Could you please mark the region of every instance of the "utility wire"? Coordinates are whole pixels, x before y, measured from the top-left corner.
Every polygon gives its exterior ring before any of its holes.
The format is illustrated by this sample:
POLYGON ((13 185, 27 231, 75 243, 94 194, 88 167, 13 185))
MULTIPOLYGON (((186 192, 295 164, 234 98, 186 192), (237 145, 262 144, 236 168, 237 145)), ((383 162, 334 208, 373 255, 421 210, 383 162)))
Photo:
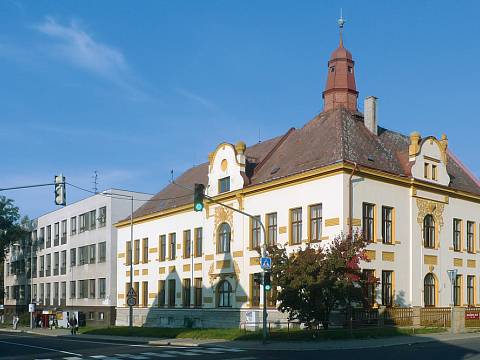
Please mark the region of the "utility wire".
MULTIPOLYGON (((96 195, 100 195, 111 198, 123 200, 127 200, 131 201, 132 197, 127 195, 111 193, 99 192, 101 193, 95 193, 95 192, 70 183, 66 182, 66 184, 74 188, 96 195), (121 195, 123 196, 118 196, 121 195)), ((145 199, 133 198, 134 201, 153 202, 165 201, 174 200, 187 197, 193 195, 193 193, 189 194, 174 197, 155 199, 145 199)))

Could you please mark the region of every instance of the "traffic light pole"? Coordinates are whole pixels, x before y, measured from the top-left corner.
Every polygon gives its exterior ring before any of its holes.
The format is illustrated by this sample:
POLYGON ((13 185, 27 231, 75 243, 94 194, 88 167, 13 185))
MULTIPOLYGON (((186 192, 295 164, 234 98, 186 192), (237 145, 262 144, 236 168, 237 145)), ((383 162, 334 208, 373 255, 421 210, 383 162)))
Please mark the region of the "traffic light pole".
MULTIPOLYGON (((264 237, 261 249, 261 254, 263 258, 267 255, 266 242, 266 230, 263 222, 253 215, 220 202, 205 194, 204 193, 204 198, 211 202, 224 207, 233 211, 241 214, 250 218, 254 221, 259 223, 262 229, 264 237)), ((265 285, 262 280, 263 292, 263 310, 262 323, 263 327, 262 332, 262 341, 265 345, 267 337, 267 319, 268 315, 267 310, 267 303, 265 285)), ((187 186, 172 181, 172 183, 178 186, 187 190, 193 191, 195 190, 187 186)), ((265 271, 266 270, 262 269, 263 273, 263 279, 265 276, 265 271)))

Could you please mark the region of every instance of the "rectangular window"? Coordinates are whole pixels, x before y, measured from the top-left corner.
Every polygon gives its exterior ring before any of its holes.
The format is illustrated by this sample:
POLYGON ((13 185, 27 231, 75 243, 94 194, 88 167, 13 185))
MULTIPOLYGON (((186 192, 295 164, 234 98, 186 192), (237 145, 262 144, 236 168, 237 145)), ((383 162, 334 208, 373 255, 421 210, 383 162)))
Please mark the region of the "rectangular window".
POLYGON ((462 275, 457 275, 455 279, 454 286, 454 306, 461 306, 462 296, 461 291, 462 293, 462 275))
POLYGON ((79 280, 79 298, 83 299, 84 298, 88 298, 88 280, 79 280))
POLYGON ((176 233, 172 233, 170 234, 169 235, 169 259, 171 260, 175 260, 176 256, 176 233))
POLYGON ((90 210, 90 216, 89 214, 90 221, 89 228, 92 230, 96 228, 96 210, 92 210, 91 212, 90 210))
POLYGON ((85 231, 89 230, 89 213, 85 213, 80 215, 79 216, 79 232, 81 233, 85 231))
POLYGON ((148 262, 148 250, 149 252, 148 243, 148 238, 144 238, 143 240, 142 238, 142 263, 147 264, 148 262))
POLYGON ((267 306, 270 307, 276 307, 278 293, 276 287, 272 285, 272 289, 266 293, 267 297, 267 306))
POLYGON ((53 282, 54 292, 53 301, 53 305, 56 306, 59 304, 59 284, 60 283, 56 282, 54 284, 53 282))
POLYGON ((169 280, 168 281, 168 305, 169 307, 173 307, 175 306, 176 290, 176 283, 175 279, 171 279, 169 280))
POLYGON ((393 208, 385 206, 382 206, 382 231, 383 243, 386 244, 392 244, 393 242, 393 208))
POLYGON ((133 285, 134 290, 137 297, 137 302, 136 307, 138 307, 139 306, 140 298, 139 286, 139 282, 134 282, 133 285))
POLYGON ((106 242, 102 242, 98 244, 98 262, 101 263, 106 261, 106 242))
POLYGON ((197 307, 201 307, 202 305, 202 278, 195 278, 194 283, 194 292, 195 290, 194 299, 194 306, 197 307))
POLYGON ((291 235, 291 239, 290 243, 293 244, 301 244, 302 240, 302 208, 296 208, 290 210, 290 221, 291 235))
POLYGON ((50 283, 46 283, 45 286, 45 294, 46 292, 45 301, 47 306, 50 305, 51 305, 51 287, 50 283))
POLYGON ((59 275, 59 252, 55 252, 54 255, 54 262, 53 271, 53 275, 59 275))
POLYGON ((61 264, 60 271, 61 275, 65 275, 66 274, 67 258, 67 252, 68 251, 65 250, 61 251, 61 264))
POLYGON ((432 164, 432 180, 437 180, 437 166, 432 164))
POLYGON ((72 248, 71 250, 70 248, 70 265, 71 267, 76 266, 76 248, 72 248))
POLYGON ((454 251, 461 251, 461 220, 459 219, 453 219, 453 245, 454 251))
POLYGON ((257 249, 260 247, 261 237, 261 226, 259 221, 261 221, 260 216, 255 216, 254 219, 250 217, 250 249, 257 249))
POLYGON ((139 264, 140 260, 140 240, 134 240, 134 252, 133 263, 135 264, 139 264))
POLYGON ((106 278, 99 278, 98 280, 99 294, 99 298, 101 299, 105 299, 106 297, 106 278))
POLYGON ((191 301, 191 279, 187 278, 188 279, 183 279, 183 283, 182 302, 183 307, 190 307, 191 301))
POLYGON ((197 257, 201 257, 202 255, 202 243, 203 233, 203 229, 200 227, 201 228, 197 228, 194 230, 195 234, 195 252, 194 256, 197 257))
POLYGON ((267 243, 270 245, 275 245, 277 242, 277 213, 270 213, 266 215, 267 227, 267 243))
POLYGON ((166 235, 160 235, 159 246, 159 260, 161 261, 165 261, 166 259, 166 235))
POLYGON ((83 246, 79 248, 78 247, 79 265, 84 265, 88 263, 88 246, 83 246))
POLYGON ((60 303, 64 306, 65 306, 66 294, 66 282, 61 282, 61 286, 60 303))
POLYGON ((467 277, 467 302, 468 306, 474 306, 475 304, 475 276, 469 275, 467 277))
POLYGON ((94 264, 96 261, 96 245, 94 244, 90 245, 89 244, 88 248, 89 264, 94 264))
POLYGON ((44 276, 45 266, 45 258, 42 254, 42 256, 40 256, 40 270, 39 277, 43 277, 44 276))
POLYGON ((382 305, 389 307, 393 306, 393 271, 384 271, 386 270, 382 271, 382 305))
POLYGON ((34 284, 33 287, 33 301, 37 301, 38 300, 37 295, 38 295, 37 290, 37 284, 34 284))
POLYGON ((186 258, 190 258, 191 256, 191 230, 184 230, 183 233, 183 257, 186 258))
POLYGON ((98 226, 99 228, 101 227, 105 227, 106 225, 106 206, 99 208, 98 226))
POLYGON ((363 219, 363 232, 364 240, 368 242, 373 242, 374 240, 374 204, 364 203, 362 207, 363 209, 362 215, 363 219))
POLYGON ((143 281, 142 284, 142 307, 148 307, 148 283, 147 281, 143 281))
POLYGON ((254 274, 250 274, 250 290, 251 296, 250 303, 251 307, 258 307, 260 304, 260 284, 254 280, 255 276, 254 274))
POLYGON ((45 276, 51 276, 51 254, 47 254, 46 257, 46 269, 45 276))
POLYGON ((428 179, 429 177, 429 165, 428 163, 424 163, 424 178, 428 179))
POLYGON ((77 217, 75 216, 76 217, 71 217, 70 222, 70 231, 71 235, 76 235, 77 229, 77 217))
POLYGON ((59 245, 59 241, 60 235, 59 236, 60 230, 60 225, 57 221, 57 223, 54 223, 54 246, 58 246, 59 245))
POLYGON ((126 244, 126 265, 130 265, 132 261, 132 246, 131 241, 127 241, 126 244))
POLYGON ((309 232, 309 238, 311 242, 316 242, 321 240, 322 232, 322 206, 323 205, 319 204, 309 206, 309 216, 310 220, 309 227, 310 225, 309 232))
POLYGON ((33 257, 32 270, 32 277, 36 278, 37 276, 37 257, 35 257, 37 256, 33 257))
POLYGON ((219 179, 219 193, 222 193, 230 191, 230 177, 224 177, 226 178, 219 179))
POLYGON ((159 307, 161 307, 165 306, 165 280, 159 280, 158 283, 158 298, 157 303, 159 307))
POLYGON ((368 307, 373 307, 375 304, 375 296, 376 298, 375 289, 375 285, 376 281, 375 276, 375 271, 371 269, 364 269, 362 270, 362 274, 364 285, 364 291, 365 305, 368 307))
POLYGON ((95 281, 96 283, 95 279, 89 279, 89 298, 94 299, 96 296, 95 281))
POLYGON ((44 303, 45 296, 44 285, 42 282, 40 285, 40 299, 39 299, 42 304, 44 303))
POLYGON ((70 297, 71 299, 75 299, 76 297, 76 282, 74 281, 70 281, 70 297))
POLYGON ((66 244, 67 240, 67 220, 65 219, 66 220, 62 220, 61 225, 61 245, 66 244))
POLYGON ((45 245, 45 229, 43 226, 40 230, 39 243, 40 241, 40 249, 44 249, 45 245))
POLYGON ((47 227, 47 231, 46 238, 47 236, 46 243, 46 247, 49 248, 51 247, 52 234, 51 225, 48 225, 47 227))
POLYGON ((472 253, 476 252, 475 251, 475 244, 474 233, 475 223, 470 221, 467 221, 467 252, 472 253))

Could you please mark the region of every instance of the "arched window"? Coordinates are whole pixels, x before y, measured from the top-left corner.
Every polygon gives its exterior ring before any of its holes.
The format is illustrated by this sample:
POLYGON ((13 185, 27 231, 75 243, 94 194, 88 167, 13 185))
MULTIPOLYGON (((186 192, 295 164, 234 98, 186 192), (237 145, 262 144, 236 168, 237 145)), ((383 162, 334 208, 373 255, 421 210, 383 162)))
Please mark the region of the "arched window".
POLYGON ((223 223, 219 225, 217 232, 217 243, 218 243, 217 247, 218 253, 226 253, 230 252, 231 229, 228 223, 223 223))
POLYGON ((424 246, 428 248, 435 248, 435 224, 434 219, 432 215, 426 215, 423 222, 423 228, 424 246))
POLYGON ((232 288, 230 284, 227 280, 224 280, 219 283, 217 287, 218 299, 217 301, 218 307, 231 307, 231 298, 232 288))
POLYGON ((436 305, 436 287, 434 275, 430 273, 425 276, 424 281, 424 304, 426 307, 429 306, 431 307, 436 305))

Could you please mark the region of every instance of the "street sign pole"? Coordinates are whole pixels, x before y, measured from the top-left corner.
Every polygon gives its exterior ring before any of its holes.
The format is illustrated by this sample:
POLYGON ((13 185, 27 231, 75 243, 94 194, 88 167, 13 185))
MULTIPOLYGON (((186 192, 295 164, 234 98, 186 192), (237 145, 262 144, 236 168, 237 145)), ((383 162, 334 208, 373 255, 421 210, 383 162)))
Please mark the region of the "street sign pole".
MULTIPOLYGON (((133 289, 133 249, 134 245, 133 234, 133 211, 134 207, 133 196, 132 194, 131 201, 131 210, 130 227, 131 239, 130 254, 128 255, 130 260, 130 291, 134 290, 133 289)), ((133 326, 133 306, 130 301, 130 303, 126 305, 129 305, 129 327, 132 328, 133 326)))

